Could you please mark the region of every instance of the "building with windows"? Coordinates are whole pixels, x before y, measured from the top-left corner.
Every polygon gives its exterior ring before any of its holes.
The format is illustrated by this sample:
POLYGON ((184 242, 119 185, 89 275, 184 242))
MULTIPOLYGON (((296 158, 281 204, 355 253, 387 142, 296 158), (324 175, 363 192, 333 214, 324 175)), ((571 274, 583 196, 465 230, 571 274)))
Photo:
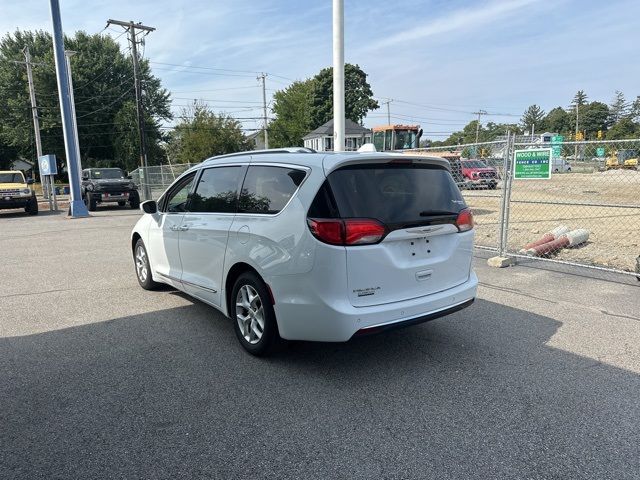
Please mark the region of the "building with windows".
MULTIPOLYGON (((304 147, 313 149, 317 151, 334 151, 334 146, 333 134, 334 132, 334 124, 332 119, 303 137, 304 147)), ((345 151, 355 151, 364 144, 371 142, 371 130, 365 128, 349 119, 345 119, 345 151)))

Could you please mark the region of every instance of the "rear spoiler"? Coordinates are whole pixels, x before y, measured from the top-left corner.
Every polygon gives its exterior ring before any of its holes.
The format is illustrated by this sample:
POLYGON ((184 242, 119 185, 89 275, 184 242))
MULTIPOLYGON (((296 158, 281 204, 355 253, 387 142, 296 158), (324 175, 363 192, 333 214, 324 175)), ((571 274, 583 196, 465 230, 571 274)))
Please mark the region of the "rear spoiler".
POLYGON ((326 155, 323 159, 323 167, 326 175, 342 167, 350 165, 367 164, 372 164, 379 163, 384 164, 393 162, 401 163, 431 165, 446 169, 450 171, 451 167, 448 160, 438 157, 434 157, 419 155, 384 153, 357 153, 350 155, 338 155, 334 154, 326 155))

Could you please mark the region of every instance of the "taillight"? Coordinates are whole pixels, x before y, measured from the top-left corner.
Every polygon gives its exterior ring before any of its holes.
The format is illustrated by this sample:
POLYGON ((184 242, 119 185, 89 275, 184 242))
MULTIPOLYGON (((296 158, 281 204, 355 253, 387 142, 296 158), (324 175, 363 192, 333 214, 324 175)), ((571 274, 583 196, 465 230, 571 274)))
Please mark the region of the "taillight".
POLYGON ((385 226, 375 220, 367 219, 348 219, 344 221, 346 229, 345 245, 356 245, 371 244, 379 242, 384 236, 386 232, 385 226))
POLYGON ((459 231, 462 232, 471 230, 474 226, 474 222, 472 213, 470 209, 465 209, 460 211, 457 218, 455 223, 459 231))
POLYGON ((310 229, 313 235, 320 240, 329 244, 346 246, 375 244, 382 240, 387 232, 385 226, 376 220, 370 219, 347 219, 343 220, 329 219, 308 219, 307 221, 310 229))
POLYGON ((307 219, 307 221, 310 229, 313 235, 320 240, 326 243, 337 245, 342 245, 344 237, 344 226, 342 220, 307 219))

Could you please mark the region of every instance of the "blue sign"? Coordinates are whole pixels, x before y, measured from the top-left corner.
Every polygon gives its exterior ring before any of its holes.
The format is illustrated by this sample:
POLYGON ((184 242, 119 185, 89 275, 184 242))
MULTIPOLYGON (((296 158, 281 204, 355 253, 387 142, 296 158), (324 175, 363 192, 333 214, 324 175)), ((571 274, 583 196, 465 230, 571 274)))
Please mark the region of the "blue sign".
POLYGON ((46 155, 40 156, 38 161, 41 175, 55 175, 58 173, 57 170, 56 156, 53 154, 46 155))

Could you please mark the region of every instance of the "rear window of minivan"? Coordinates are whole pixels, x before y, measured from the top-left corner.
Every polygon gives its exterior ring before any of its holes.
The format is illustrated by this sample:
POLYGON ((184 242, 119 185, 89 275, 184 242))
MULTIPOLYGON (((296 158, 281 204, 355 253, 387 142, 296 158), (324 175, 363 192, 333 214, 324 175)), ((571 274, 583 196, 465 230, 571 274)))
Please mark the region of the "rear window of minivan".
POLYGON ((368 164, 343 167, 331 173, 316 197, 309 211, 309 217, 326 218, 372 218, 388 225, 420 225, 433 218, 441 216, 456 215, 467 206, 448 169, 439 166, 419 164, 368 164))

